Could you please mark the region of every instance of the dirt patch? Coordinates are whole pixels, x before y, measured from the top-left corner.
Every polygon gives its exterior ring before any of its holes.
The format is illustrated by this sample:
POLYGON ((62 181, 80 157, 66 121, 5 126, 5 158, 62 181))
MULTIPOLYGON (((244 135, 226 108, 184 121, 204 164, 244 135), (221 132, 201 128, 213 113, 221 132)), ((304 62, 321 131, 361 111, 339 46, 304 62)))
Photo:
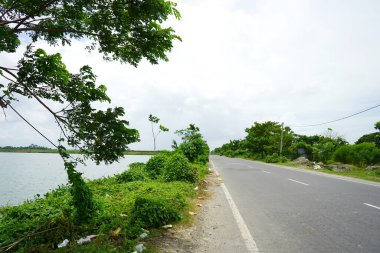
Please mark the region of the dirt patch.
POLYGON ((191 252, 247 252, 228 203, 220 186, 221 178, 214 171, 206 177, 206 186, 199 189, 201 198, 196 203, 203 206, 196 206, 194 212, 198 213, 196 214, 194 223, 189 227, 174 227, 157 238, 158 251, 164 253, 191 252))

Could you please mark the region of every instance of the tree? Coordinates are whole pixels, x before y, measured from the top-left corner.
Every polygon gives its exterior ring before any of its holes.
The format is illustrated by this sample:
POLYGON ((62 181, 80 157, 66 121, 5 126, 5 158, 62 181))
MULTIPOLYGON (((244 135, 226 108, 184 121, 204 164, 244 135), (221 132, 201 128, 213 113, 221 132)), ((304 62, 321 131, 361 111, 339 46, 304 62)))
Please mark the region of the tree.
POLYGON ((70 183, 72 186, 73 202, 76 207, 78 218, 84 220, 90 218, 94 208, 91 192, 75 168, 77 161, 72 159, 67 153, 64 144, 80 149, 86 158, 92 159, 97 163, 102 162, 111 163, 123 156, 128 144, 139 141, 138 130, 128 128, 128 121, 122 119, 125 109, 118 107, 100 110, 93 107, 96 102, 110 102, 105 85, 96 85, 96 77, 89 66, 83 66, 78 73, 70 73, 62 61, 60 54, 49 55, 42 49, 35 49, 32 44, 41 39, 52 45, 69 45, 73 39, 88 41, 87 51, 98 50, 108 60, 116 60, 136 66, 144 58, 155 65, 160 60, 168 60, 166 54, 173 46, 173 40, 180 40, 171 27, 164 27, 160 25, 171 16, 181 17, 173 2, 164 0, 148 0, 144 1, 128 0, 111 0, 105 1, 93 0, 0 0, 0 52, 13 54, 21 44, 20 36, 31 40, 17 66, 0 66, 0 107, 13 110, 37 131, 47 139, 36 127, 31 125, 13 106, 20 96, 35 100, 52 115, 62 134, 58 145, 48 139, 51 144, 57 147, 63 159, 70 183), (52 110, 60 106, 61 110, 52 110))
MULTIPOLYGON (((249 128, 245 130, 247 134, 246 139, 246 146, 249 152, 253 154, 261 154, 262 157, 273 154, 279 152, 281 139, 281 125, 277 122, 268 121, 263 123, 254 122, 254 125, 249 128)), ((283 154, 287 155, 289 147, 291 146, 293 137, 293 131, 288 127, 284 127, 283 132, 283 154)))
POLYGON ((191 162, 196 162, 206 163, 208 162, 209 148, 208 144, 203 138, 200 132, 200 129, 193 124, 190 124, 188 128, 175 131, 175 133, 181 136, 182 142, 177 149, 181 151, 188 159, 191 162))
POLYGON ((375 123, 375 127, 373 127, 379 131, 380 131, 380 121, 379 121, 375 123))
POLYGON ((375 127, 374 128, 379 131, 373 133, 367 134, 364 135, 359 138, 355 143, 356 144, 365 143, 363 142, 374 143, 379 149, 380 147, 380 121, 375 123, 375 127))
POLYGON ((161 132, 168 132, 169 130, 169 129, 162 125, 159 125, 159 129, 157 133, 155 133, 153 124, 158 124, 158 123, 160 119, 157 117, 150 114, 148 119, 151 123, 152 135, 153 135, 154 145, 154 152, 156 149, 156 140, 158 136, 161 132))

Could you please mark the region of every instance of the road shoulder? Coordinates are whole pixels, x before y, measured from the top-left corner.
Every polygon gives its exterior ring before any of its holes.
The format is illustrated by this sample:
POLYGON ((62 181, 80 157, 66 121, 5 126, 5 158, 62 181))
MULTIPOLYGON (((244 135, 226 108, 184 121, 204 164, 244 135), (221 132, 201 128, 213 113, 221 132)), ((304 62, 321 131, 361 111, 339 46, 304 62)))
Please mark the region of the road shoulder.
POLYGON ((202 207, 199 207, 194 224, 190 227, 173 229, 162 235, 158 246, 159 252, 165 253, 184 252, 217 252, 222 253, 239 252, 243 253, 247 251, 244 240, 241 236, 239 229, 227 200, 221 187, 222 180, 214 171, 206 177, 207 184, 207 188, 206 192, 208 196, 207 200, 202 201, 202 207))

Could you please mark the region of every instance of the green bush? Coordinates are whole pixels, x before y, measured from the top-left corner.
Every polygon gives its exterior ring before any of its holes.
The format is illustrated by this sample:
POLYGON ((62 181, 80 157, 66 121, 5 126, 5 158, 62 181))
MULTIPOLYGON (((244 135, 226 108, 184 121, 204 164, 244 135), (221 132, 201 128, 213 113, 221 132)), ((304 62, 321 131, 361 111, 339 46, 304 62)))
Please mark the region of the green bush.
POLYGON ((163 225, 180 220, 181 216, 180 211, 172 206, 166 199, 158 197, 146 197, 140 196, 136 198, 134 206, 132 210, 131 217, 131 225, 138 225, 144 228, 157 228, 163 225))
POLYGON ((335 161, 345 163, 353 164, 358 166, 363 167, 376 164, 380 162, 380 149, 376 147, 375 143, 364 143, 366 142, 350 146, 349 145, 343 146, 339 148, 335 151, 333 156, 335 161))
POLYGON ((349 145, 345 145, 340 147, 334 152, 333 156, 333 160, 338 162, 345 163, 352 163, 352 155, 353 157, 352 151, 352 147, 349 145))
POLYGON ((122 183, 136 181, 145 181, 149 180, 149 177, 145 171, 145 164, 143 163, 133 163, 129 165, 129 169, 115 176, 117 181, 117 182, 122 183))
POLYGON ((201 180, 205 178, 205 177, 209 172, 209 168, 207 164, 194 163, 196 164, 192 164, 190 165, 194 168, 193 169, 197 171, 198 175, 198 179, 201 180))
POLYGON ((155 179, 162 175, 165 164, 167 161, 169 157, 169 153, 161 153, 151 157, 148 161, 145 167, 145 171, 146 171, 150 178, 155 179))
POLYGON ((199 138, 195 138, 195 139, 188 142, 184 142, 180 144, 179 149, 187 158, 190 162, 200 162, 206 164, 208 161, 209 152, 209 148, 207 144, 203 139, 199 138))
POLYGON ((176 152, 171 155, 168 159, 165 165, 163 173, 163 180, 166 181, 185 181, 189 182, 194 183, 197 181, 198 177, 198 172, 196 168, 190 164, 186 156, 179 152, 176 152))
POLYGON ((286 157, 279 155, 276 153, 275 153, 271 155, 267 155, 264 160, 265 160, 266 163, 279 163, 279 162, 283 163, 288 161, 288 159, 286 157))

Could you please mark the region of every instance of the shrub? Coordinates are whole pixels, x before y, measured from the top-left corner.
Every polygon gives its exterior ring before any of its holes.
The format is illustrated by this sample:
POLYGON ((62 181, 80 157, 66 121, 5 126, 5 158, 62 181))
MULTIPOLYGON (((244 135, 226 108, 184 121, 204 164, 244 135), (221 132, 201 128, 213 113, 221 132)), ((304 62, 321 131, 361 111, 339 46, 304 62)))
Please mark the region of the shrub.
POLYGON ((176 152, 170 156, 165 164, 163 175, 164 182, 165 181, 187 181, 193 183, 197 182, 198 176, 198 172, 196 168, 192 166, 191 165, 186 157, 182 153, 178 152, 176 152))
POLYGON ((126 183, 124 182, 141 181, 145 181, 149 180, 149 176, 146 173, 144 169, 145 168, 145 164, 143 163, 133 163, 129 165, 129 169, 125 171, 120 174, 116 175, 116 181, 122 183, 120 182, 126 183))
POLYGON ((380 149, 376 147, 377 146, 373 143, 363 143, 355 145, 352 146, 353 160, 353 164, 363 167, 370 165, 372 165, 380 162, 380 149))
POLYGON ((140 196, 136 198, 134 206, 131 213, 131 219, 130 221, 132 225, 138 224, 140 226, 146 228, 157 228, 168 223, 177 221, 181 219, 180 211, 175 208, 165 199, 158 197, 146 197, 140 196))
POLYGON ((169 153, 161 153, 151 157, 148 161, 145 167, 145 171, 146 171, 150 178, 155 179, 162 175, 165 164, 167 161, 169 157, 169 153))
POLYGON ((289 160, 285 157, 281 155, 279 155, 276 153, 275 153, 271 155, 267 155, 265 158, 265 162, 268 163, 279 163, 279 162, 283 163, 288 161, 289 160))
POLYGON ((347 145, 345 145, 340 147, 334 152, 333 156, 333 160, 338 162, 347 163, 351 163, 352 161, 352 150, 351 146, 347 145))
POLYGON ((334 160, 339 162, 353 164, 362 167, 375 164, 380 162, 380 149, 376 147, 375 143, 364 143, 366 142, 350 146, 349 145, 343 146, 337 149, 334 153, 334 160))
POLYGON ((197 164, 192 164, 190 165, 194 168, 193 169, 197 171, 198 175, 198 179, 201 180, 205 178, 205 177, 209 172, 209 168, 207 164, 203 164, 195 163, 197 164))
POLYGON ((208 162, 209 148, 207 144, 203 139, 199 138, 195 138, 195 139, 188 142, 184 142, 180 144, 179 149, 187 158, 190 162, 199 162, 204 163, 204 164, 208 162))

